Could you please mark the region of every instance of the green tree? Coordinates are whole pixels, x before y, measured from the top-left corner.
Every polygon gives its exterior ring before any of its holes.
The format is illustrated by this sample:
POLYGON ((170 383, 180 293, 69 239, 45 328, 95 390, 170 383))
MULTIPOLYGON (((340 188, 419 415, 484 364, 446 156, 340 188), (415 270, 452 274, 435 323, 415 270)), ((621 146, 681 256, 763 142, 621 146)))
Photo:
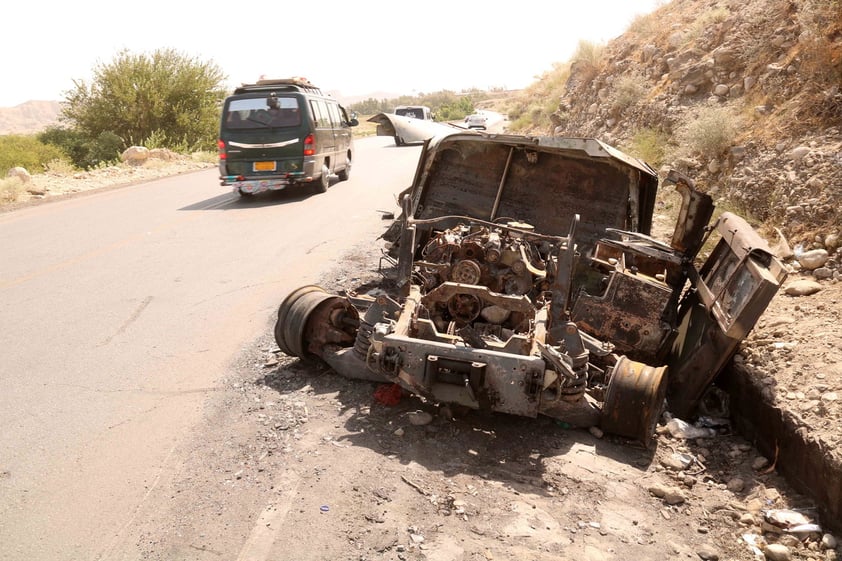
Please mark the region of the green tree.
POLYGON ((75 129, 54 126, 46 129, 37 135, 38 140, 46 144, 58 147, 72 162, 75 166, 85 169, 90 169, 106 163, 118 161, 123 147, 123 140, 114 133, 109 131, 102 132, 93 139, 75 129))
POLYGON ((25 168, 31 173, 36 173, 43 170, 44 166, 52 160, 67 159, 60 148, 48 144, 31 135, 1 135, 0 140, 0 178, 5 178, 8 170, 14 167, 20 166, 25 168))
POLYGON ((466 95, 458 98, 451 102, 442 104, 437 113, 439 120, 446 121, 461 120, 474 112, 475 108, 472 99, 466 95))
POLYGON ((218 126, 219 108, 227 93, 223 85, 225 76, 215 63, 197 60, 171 49, 160 49, 149 55, 121 51, 109 64, 101 64, 94 68, 92 82, 89 86, 83 81, 74 81, 75 88, 66 93, 66 105, 61 118, 73 128, 89 140, 99 139, 104 132, 114 134, 122 139, 124 148, 134 144, 141 144, 153 134, 159 139, 164 137, 168 146, 195 149, 213 149, 218 126))

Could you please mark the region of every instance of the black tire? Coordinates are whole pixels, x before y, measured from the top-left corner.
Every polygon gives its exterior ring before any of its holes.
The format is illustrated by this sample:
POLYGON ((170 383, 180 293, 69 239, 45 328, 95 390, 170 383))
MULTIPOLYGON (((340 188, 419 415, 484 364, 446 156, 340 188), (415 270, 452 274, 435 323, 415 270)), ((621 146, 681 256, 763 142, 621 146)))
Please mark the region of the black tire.
POLYGON ((324 193, 328 190, 330 182, 330 173, 329 169, 326 164, 322 166, 321 174, 318 180, 314 184, 315 189, 317 193, 324 193))
POLYGON ((338 179, 341 181, 347 181, 350 175, 352 164, 351 158, 349 154, 346 164, 345 168, 337 173, 338 179))
POLYGON ((404 144, 404 142, 402 138, 398 136, 396 136, 394 137, 396 146, 403 146, 404 144))

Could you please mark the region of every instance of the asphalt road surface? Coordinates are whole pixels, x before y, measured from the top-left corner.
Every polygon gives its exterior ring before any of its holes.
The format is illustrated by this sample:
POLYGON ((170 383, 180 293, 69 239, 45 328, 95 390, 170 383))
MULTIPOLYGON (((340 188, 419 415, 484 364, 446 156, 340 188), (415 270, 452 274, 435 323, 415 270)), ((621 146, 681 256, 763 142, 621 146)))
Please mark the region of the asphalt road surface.
POLYGON ((327 194, 311 195, 288 191, 241 199, 218 185, 216 170, 180 176, 36 206, 0 215, 0 554, 0 560, 79 560, 108 558, 113 536, 118 535, 163 471, 178 471, 171 453, 200 417, 206 398, 219 389, 219 379, 242 346, 264 332, 283 294, 313 280, 326 264, 359 241, 375 237, 384 230, 380 210, 396 211, 395 195, 411 183, 420 147, 395 148, 390 137, 359 138, 350 181, 333 183, 327 194))

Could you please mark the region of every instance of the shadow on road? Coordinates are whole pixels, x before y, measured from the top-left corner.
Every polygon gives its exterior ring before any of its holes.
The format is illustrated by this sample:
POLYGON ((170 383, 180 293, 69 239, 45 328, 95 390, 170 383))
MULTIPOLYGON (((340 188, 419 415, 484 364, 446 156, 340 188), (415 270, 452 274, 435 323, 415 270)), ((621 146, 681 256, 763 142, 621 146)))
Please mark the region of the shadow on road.
POLYGON ((301 201, 315 195, 314 193, 305 190, 292 188, 279 191, 273 191, 245 197, 230 193, 219 195, 189 205, 178 209, 184 211, 221 210, 230 210, 248 208, 257 208, 301 201))

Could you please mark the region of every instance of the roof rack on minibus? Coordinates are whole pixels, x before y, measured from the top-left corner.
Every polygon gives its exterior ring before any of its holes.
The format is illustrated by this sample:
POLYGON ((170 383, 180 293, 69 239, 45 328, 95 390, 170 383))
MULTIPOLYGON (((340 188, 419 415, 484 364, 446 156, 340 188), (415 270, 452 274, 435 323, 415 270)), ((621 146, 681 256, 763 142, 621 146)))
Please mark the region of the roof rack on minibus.
POLYGON ((243 83, 233 91, 236 94, 254 91, 297 91, 319 95, 323 95, 320 89, 304 78, 297 77, 293 78, 273 79, 265 78, 261 77, 257 82, 250 84, 243 83))

